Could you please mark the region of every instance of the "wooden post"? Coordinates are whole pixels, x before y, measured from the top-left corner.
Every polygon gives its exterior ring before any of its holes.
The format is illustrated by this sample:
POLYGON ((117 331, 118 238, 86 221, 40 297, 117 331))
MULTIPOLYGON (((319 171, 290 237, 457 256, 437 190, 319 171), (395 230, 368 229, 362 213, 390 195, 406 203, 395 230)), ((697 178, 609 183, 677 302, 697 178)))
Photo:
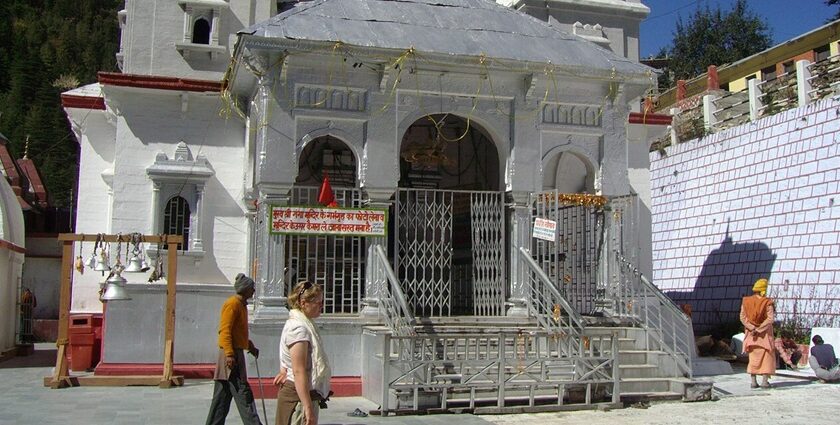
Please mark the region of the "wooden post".
POLYGON ((175 313, 177 270, 177 243, 167 239, 168 262, 167 279, 167 292, 165 318, 164 359, 163 377, 160 384, 160 388, 169 388, 174 385, 181 385, 173 381, 174 339, 175 331, 175 313))
POLYGON ((164 388, 183 385, 183 376, 173 376, 176 284, 177 280, 177 245, 184 242, 183 237, 179 235, 143 235, 142 240, 149 243, 167 243, 168 255, 167 300, 164 322, 165 330, 164 359, 164 367, 162 376, 86 376, 70 377, 66 357, 69 334, 69 315, 71 304, 74 253, 73 242, 92 242, 98 240, 106 242, 128 242, 128 235, 60 234, 57 239, 62 243, 62 262, 60 288, 59 315, 56 366, 53 375, 44 378, 44 385, 53 389, 86 385, 101 386, 154 385, 164 388))
POLYGON ((60 287, 59 314, 56 364, 52 378, 49 384, 50 388, 55 389, 70 386, 68 366, 66 357, 68 344, 69 332, 69 315, 71 300, 71 290, 73 251, 73 241, 69 240, 64 240, 62 246, 62 259, 60 287))

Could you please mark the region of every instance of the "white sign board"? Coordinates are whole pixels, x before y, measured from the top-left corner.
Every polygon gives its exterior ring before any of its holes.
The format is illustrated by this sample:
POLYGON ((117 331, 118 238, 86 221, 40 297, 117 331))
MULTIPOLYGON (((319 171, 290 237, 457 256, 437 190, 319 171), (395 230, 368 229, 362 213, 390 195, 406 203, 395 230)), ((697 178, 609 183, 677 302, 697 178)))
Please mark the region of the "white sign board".
POLYGON ((533 237, 535 238, 553 242, 556 240, 556 222, 551 220, 540 218, 536 218, 533 228, 533 237))

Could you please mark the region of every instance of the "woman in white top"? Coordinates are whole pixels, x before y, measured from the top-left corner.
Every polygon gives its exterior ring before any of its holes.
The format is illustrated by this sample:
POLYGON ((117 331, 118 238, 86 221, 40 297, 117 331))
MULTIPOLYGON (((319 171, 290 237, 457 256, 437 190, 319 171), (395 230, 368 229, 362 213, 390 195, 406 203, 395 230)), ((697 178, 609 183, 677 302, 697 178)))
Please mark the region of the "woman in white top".
POLYGON ((329 363, 316 327, 311 320, 320 316, 323 304, 323 291, 320 286, 307 281, 297 283, 289 294, 288 301, 290 312, 289 318, 284 326, 280 341, 280 371, 274 381, 275 385, 282 385, 278 392, 278 403, 275 425, 315 425, 318 421, 319 405, 329 398, 331 372, 329 363))

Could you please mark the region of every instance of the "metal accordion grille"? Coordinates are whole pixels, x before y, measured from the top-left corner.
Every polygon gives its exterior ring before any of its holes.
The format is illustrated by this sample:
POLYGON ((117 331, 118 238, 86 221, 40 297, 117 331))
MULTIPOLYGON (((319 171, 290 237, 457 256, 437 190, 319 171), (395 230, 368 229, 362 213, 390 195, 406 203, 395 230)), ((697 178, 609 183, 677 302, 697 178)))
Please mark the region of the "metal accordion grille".
MULTIPOLYGON (((314 236, 292 235, 283 235, 285 242, 285 256, 287 292, 300 280, 307 279, 322 286, 324 290, 324 314, 353 314, 359 311, 364 288, 363 283, 365 272, 366 248, 366 238, 355 236, 342 236, 322 235, 314 236)), ((289 206, 316 206, 320 187, 294 187, 291 192, 289 206)), ((362 190, 347 188, 333 188, 338 207, 357 208, 362 206, 362 190)))

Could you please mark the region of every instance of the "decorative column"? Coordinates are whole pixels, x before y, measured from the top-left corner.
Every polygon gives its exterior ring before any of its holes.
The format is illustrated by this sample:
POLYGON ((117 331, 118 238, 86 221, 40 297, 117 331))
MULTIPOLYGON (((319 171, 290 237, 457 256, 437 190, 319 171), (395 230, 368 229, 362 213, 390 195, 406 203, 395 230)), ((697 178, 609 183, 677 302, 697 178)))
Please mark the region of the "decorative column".
POLYGON ((196 205, 194 229, 190 230, 191 237, 189 242, 192 249, 190 250, 203 252, 202 231, 203 207, 203 196, 205 189, 204 183, 196 183, 195 187, 196 205))
POLYGON ((161 232, 160 223, 160 214, 161 216, 160 207, 160 198, 161 182, 152 180, 152 184, 153 190, 153 194, 151 204, 151 225, 150 234, 156 234, 161 232))
MULTIPOLYGON (((393 204, 391 198, 395 192, 395 188, 386 188, 384 189, 366 189, 367 199, 367 207, 374 208, 378 208, 388 210, 393 204)), ((373 283, 367 279, 365 281, 365 295, 362 301, 363 306, 360 312, 360 316, 371 317, 378 317, 380 313, 379 308, 379 301, 377 295, 377 288, 373 288, 373 283)), ((368 247, 375 245, 380 245, 387 251, 387 237, 366 237, 368 247)))
POLYGON ((288 205, 290 200, 289 191, 291 187, 271 187, 271 193, 261 193, 256 214, 254 218, 255 248, 256 270, 254 278, 257 283, 256 306, 254 321, 276 321, 288 317, 286 289, 289 284, 285 278, 285 236, 278 234, 273 234, 269 231, 270 221, 269 217, 271 205, 288 205))
POLYGON ((511 306, 507 312, 507 316, 518 317, 528 317, 528 298, 524 270, 524 265, 520 257, 519 248, 524 246, 530 249, 531 208, 530 201, 530 193, 525 191, 512 191, 508 193, 511 211, 510 230, 509 228, 510 242, 509 251, 511 256, 510 273, 509 279, 510 285, 510 297, 508 302, 511 306))
MULTIPOLYGON (((269 117, 269 110, 271 101, 272 87, 274 81, 270 74, 262 74, 258 80, 259 87, 253 102, 252 114, 256 115, 255 119, 251 118, 252 126, 256 125, 255 131, 256 137, 256 157, 254 163, 256 181, 262 181, 267 167, 267 147, 271 140, 268 123, 269 117)), ((263 61, 256 62, 264 66, 264 57, 258 57, 263 61)), ((258 68, 265 72, 265 66, 258 68)))

